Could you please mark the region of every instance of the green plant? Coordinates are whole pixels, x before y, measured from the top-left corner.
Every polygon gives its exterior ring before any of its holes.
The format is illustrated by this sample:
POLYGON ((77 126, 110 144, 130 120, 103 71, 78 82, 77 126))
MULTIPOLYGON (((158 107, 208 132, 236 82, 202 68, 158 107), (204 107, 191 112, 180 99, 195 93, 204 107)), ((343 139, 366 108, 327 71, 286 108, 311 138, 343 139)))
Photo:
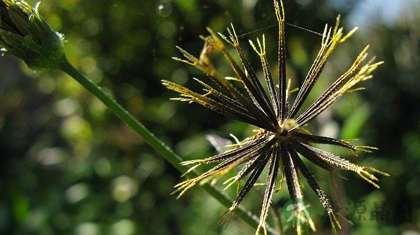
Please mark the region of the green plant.
MULTIPOLYGON (((338 145, 353 151, 370 149, 365 147, 357 147, 342 141, 305 134, 297 131, 306 123, 359 82, 370 78, 370 73, 381 63, 370 63, 360 67, 361 62, 366 59, 367 54, 364 50, 349 71, 324 93, 325 97, 319 100, 317 104, 296 119, 293 118, 313 86, 327 60, 337 44, 342 42, 353 33, 343 36, 342 29, 338 29, 338 21, 336 27, 325 31, 322 48, 297 98, 289 113, 287 113, 287 99, 290 89, 286 86, 285 71, 284 13, 276 4, 276 12, 280 26, 280 51, 279 55, 280 79, 279 88, 274 84, 265 56, 265 42, 259 44, 259 50, 253 45, 261 58, 269 89, 270 97, 265 92, 242 53, 234 31, 230 33, 230 40, 225 39, 237 49, 244 63, 246 72, 241 69, 227 52, 219 37, 211 31, 212 36, 205 39, 206 44, 200 58, 196 58, 183 51, 192 64, 209 74, 220 87, 227 91, 219 91, 200 81, 206 87, 207 95, 200 95, 178 85, 168 82, 163 83, 186 96, 180 100, 197 102, 231 117, 241 120, 261 128, 256 136, 241 143, 233 150, 215 157, 226 160, 223 170, 210 171, 199 176, 193 171, 188 171, 179 163, 183 160, 158 139, 122 107, 106 94, 103 90, 72 66, 64 54, 64 36, 51 29, 38 12, 39 3, 34 9, 22 0, 1 0, 0 5, 0 42, 4 53, 9 53, 25 61, 28 66, 35 70, 50 70, 57 69, 66 72, 100 100, 113 112, 141 136, 170 163, 179 170, 194 178, 178 185, 180 190, 188 189, 196 183, 201 183, 218 175, 222 175, 241 163, 248 163, 239 174, 229 184, 238 181, 248 173, 252 176, 228 212, 236 212, 243 220, 257 229, 257 233, 261 228, 266 232, 265 221, 272 196, 274 192, 276 178, 279 168, 284 171, 292 197, 301 197, 295 164, 319 195, 330 216, 333 226, 334 214, 323 194, 294 151, 307 151, 314 155, 313 159, 325 169, 333 171, 329 164, 336 165, 342 168, 355 171, 368 181, 377 186, 373 181, 377 178, 367 172, 367 168, 357 166, 345 160, 309 146, 306 142, 324 143, 338 145), (252 186, 270 159, 270 171, 264 204, 259 223, 245 211, 237 206, 252 186), (237 81, 244 84, 249 93, 244 93, 236 89, 223 77, 218 76, 211 64, 210 56, 214 50, 224 53, 238 75, 237 81)), ((202 187, 226 207, 230 206, 230 200, 214 188, 208 185, 202 187)), ((196 166, 218 160, 214 158, 205 160, 190 161, 184 164, 199 163, 196 166)))

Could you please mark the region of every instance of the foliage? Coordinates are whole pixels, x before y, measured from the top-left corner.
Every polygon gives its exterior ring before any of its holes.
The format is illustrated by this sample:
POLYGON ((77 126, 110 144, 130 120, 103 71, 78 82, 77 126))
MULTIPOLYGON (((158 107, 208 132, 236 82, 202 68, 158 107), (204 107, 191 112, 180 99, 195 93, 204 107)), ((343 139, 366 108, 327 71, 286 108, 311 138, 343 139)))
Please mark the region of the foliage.
MULTIPOLYGON (((2 57, 0 65, 0 149, 2 161, 0 175, 0 213, 0 233, 5 234, 246 234, 253 232, 239 220, 234 220, 228 229, 223 230, 216 223, 225 208, 198 190, 179 200, 168 196, 181 176, 141 139, 70 78, 58 72, 32 73, 24 65, 9 57, 2 57)), ((252 130, 250 126, 220 117, 216 114, 168 101, 173 95, 160 84, 160 79, 166 79, 194 88, 199 88, 189 77, 202 75, 169 59, 176 54, 176 44, 199 53, 202 45, 196 34, 206 35, 205 25, 221 32, 233 20, 239 35, 276 23, 270 3, 248 1, 233 4, 228 0, 208 1, 175 0, 171 1, 143 1, 45 0, 41 12, 52 28, 67 35, 66 55, 89 77, 102 86, 126 108, 181 155, 190 159, 203 158, 215 152, 205 139, 205 134, 218 134, 228 138, 224 133, 232 133, 241 138, 249 135, 252 130)), ((342 185, 349 202, 363 200, 369 208, 360 222, 354 217, 355 226, 343 230, 360 234, 399 234, 403 231, 418 230, 418 214, 420 148, 419 101, 419 35, 418 20, 414 7, 392 25, 384 25, 378 22, 350 43, 351 47, 336 55, 334 61, 343 61, 354 56, 368 42, 372 41, 372 52, 387 63, 374 74, 378 79, 368 84, 369 92, 350 95, 318 119, 318 130, 333 137, 339 136, 336 125, 345 125, 348 135, 358 135, 360 144, 379 146, 379 151, 362 162, 388 172, 393 176, 381 181, 381 191, 375 191, 368 185, 350 175, 342 185), (390 221, 370 221, 375 202, 384 200, 388 203, 387 209, 392 213, 390 221), (354 109, 363 105, 367 117, 362 129, 359 122, 342 123, 349 115, 357 115, 354 109), (412 219, 403 210, 410 200, 413 206, 412 219)), ((320 32, 326 22, 332 23, 338 13, 342 13, 344 23, 353 6, 334 7, 326 1, 299 1, 286 6, 289 22, 320 32)), ((299 84, 314 57, 321 37, 287 26, 286 32, 292 42, 288 44, 289 76, 299 84)), ((320 92, 343 65, 333 62, 327 66, 327 75, 321 78, 325 83, 314 87, 314 93, 320 92)), ((257 192, 244 202, 251 211, 259 211, 261 197, 257 192)), ((321 179, 332 195, 340 193, 322 172, 317 172, 316 177, 321 179)), ((288 199, 287 192, 281 192, 272 205, 279 210, 288 199)), ((274 45, 276 29, 264 28, 267 44, 274 45)), ((317 222, 319 234, 329 233, 329 222, 325 218, 317 222)), ((314 204, 314 210, 318 218, 322 218, 321 205, 314 204)), ((276 54, 268 51, 269 61, 274 61, 276 54)))

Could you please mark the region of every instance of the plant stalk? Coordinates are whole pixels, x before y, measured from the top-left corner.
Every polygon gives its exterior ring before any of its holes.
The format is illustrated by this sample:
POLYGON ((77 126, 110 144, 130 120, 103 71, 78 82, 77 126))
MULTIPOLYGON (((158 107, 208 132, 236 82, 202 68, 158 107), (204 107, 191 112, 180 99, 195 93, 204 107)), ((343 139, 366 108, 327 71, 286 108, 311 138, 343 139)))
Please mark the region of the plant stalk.
MULTIPOLYGON (((61 65, 59 69, 63 71, 72 77, 86 89, 100 100, 116 115, 136 132, 153 148, 168 161, 168 162, 182 173, 185 173, 187 169, 179 164, 184 160, 176 154, 165 144, 152 133, 141 123, 137 120, 126 110, 113 99, 106 94, 102 89, 81 73, 69 62, 64 55, 61 65)), ((209 194, 228 209, 231 205, 232 201, 218 190, 208 185, 200 186, 209 194)), ((256 229, 258 225, 258 218, 240 207, 236 211, 236 215, 253 228, 256 229)), ((270 234, 277 234, 276 230, 269 228, 267 228, 270 234)), ((190 172, 189 176, 193 177, 198 175, 196 172, 190 172)))

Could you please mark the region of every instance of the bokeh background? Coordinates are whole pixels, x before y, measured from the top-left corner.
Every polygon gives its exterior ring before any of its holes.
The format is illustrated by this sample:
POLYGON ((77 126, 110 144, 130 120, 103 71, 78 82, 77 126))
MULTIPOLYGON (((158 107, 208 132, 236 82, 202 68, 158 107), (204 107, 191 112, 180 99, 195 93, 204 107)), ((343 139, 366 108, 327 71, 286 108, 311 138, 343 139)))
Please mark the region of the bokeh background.
MULTIPOLYGON (((179 173, 140 138, 70 77, 60 72, 32 72, 22 62, 10 56, 0 58, 0 234, 40 234, 111 235, 158 234, 206 235, 217 234, 253 234, 254 230, 239 219, 234 219, 226 230, 217 224, 225 209, 202 190, 195 188, 178 200, 171 193, 174 185, 181 181, 179 173)), ((253 127, 223 117, 199 106, 168 101, 177 94, 165 89, 160 83, 161 79, 171 80, 199 91, 193 77, 205 79, 203 73, 169 58, 181 55, 174 47, 178 44, 198 56, 203 44, 198 35, 207 35, 205 26, 224 33, 231 22, 235 25, 246 53, 257 70, 261 70, 256 54, 250 48, 247 41, 265 34, 272 69, 276 71, 277 35, 276 22, 272 1, 252 0, 233 1, 229 0, 204 1, 196 0, 108 0, 43 0, 40 11, 52 28, 66 34, 66 52, 70 61, 89 77, 101 86, 153 132, 185 159, 202 158, 217 153, 205 137, 211 133, 231 140, 230 132, 240 139, 251 136, 253 127)), ((371 44, 370 53, 386 63, 375 72, 375 78, 363 84, 368 90, 348 94, 310 124, 309 129, 318 134, 347 139, 359 138, 353 143, 377 146, 379 150, 356 158, 338 149, 331 150, 363 165, 369 165, 388 172, 393 176, 380 178, 381 189, 377 190, 354 174, 342 173, 348 180, 337 178, 335 184, 328 173, 310 167, 340 212, 354 222, 354 226, 343 225, 342 234, 394 234, 419 235, 420 150, 420 2, 416 0, 393 1, 373 0, 346 1, 330 0, 286 0, 285 4, 287 22, 321 33, 326 23, 333 24, 337 15, 341 13, 346 31, 359 25, 359 32, 336 50, 310 97, 311 101, 349 66, 366 44, 371 44)), ((320 46, 321 36, 287 26, 288 74, 295 88, 300 85, 320 46)), ((305 198, 311 203, 318 232, 310 234, 331 234, 329 222, 320 203, 309 188, 304 187, 305 198)), ((283 205, 289 200, 286 188, 275 195, 273 206, 285 234, 294 234, 281 213, 283 205)), ((263 188, 257 189, 242 204, 254 214, 259 214, 263 188)), ((214 59, 219 69, 227 75, 233 75, 221 57, 216 55, 214 59)), ((234 190, 226 192, 231 198, 236 194, 234 190)), ((274 220, 268 222, 275 227, 274 220)))

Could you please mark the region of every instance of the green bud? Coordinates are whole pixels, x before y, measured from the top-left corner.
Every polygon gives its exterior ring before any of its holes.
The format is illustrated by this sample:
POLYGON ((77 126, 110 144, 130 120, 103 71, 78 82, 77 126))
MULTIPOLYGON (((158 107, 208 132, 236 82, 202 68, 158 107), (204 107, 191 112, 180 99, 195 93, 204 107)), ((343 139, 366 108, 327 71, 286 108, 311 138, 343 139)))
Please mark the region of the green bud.
POLYGON ((33 9, 27 2, 20 0, 0 0, 0 44, 3 55, 7 53, 23 59, 30 68, 36 70, 49 70, 59 68, 64 55, 64 49, 63 47, 64 39, 63 35, 52 30, 39 13, 39 1, 33 9))

